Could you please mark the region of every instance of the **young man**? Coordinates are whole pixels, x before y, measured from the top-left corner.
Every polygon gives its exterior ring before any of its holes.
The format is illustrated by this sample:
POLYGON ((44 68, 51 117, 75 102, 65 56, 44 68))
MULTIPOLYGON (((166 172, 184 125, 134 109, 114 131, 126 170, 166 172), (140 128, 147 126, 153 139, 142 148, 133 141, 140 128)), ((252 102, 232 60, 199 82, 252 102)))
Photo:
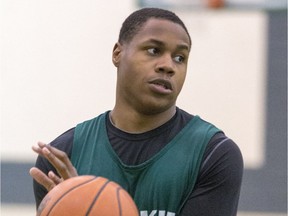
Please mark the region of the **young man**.
POLYGON ((93 119, 82 123, 64 133, 48 145, 40 143, 32 149, 39 154, 35 167, 31 168, 30 173, 34 180, 34 190, 37 208, 47 192, 60 182, 68 178, 78 175, 90 175, 103 176, 118 183, 130 193, 138 207, 141 215, 155 215, 229 216, 236 215, 243 169, 243 163, 240 151, 236 144, 219 129, 197 116, 187 113, 176 106, 176 101, 185 80, 189 54, 191 47, 191 39, 183 22, 173 13, 166 10, 154 8, 145 8, 132 13, 124 22, 120 31, 118 42, 114 45, 112 60, 117 70, 116 102, 113 109, 102 114, 93 119))

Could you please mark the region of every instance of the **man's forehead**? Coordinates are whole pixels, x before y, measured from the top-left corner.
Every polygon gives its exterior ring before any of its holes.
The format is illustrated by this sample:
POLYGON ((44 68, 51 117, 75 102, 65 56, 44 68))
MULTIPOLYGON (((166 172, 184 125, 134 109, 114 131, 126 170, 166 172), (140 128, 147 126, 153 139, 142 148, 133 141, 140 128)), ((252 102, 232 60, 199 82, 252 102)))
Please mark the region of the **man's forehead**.
POLYGON ((179 40, 181 40, 187 44, 189 48, 191 45, 190 38, 188 34, 184 28, 179 24, 169 20, 164 19, 152 18, 151 18, 145 22, 140 28, 138 32, 135 36, 136 37, 146 36, 147 38, 151 38, 151 40, 156 39, 157 39, 157 36, 165 35, 170 34, 172 35, 179 40))

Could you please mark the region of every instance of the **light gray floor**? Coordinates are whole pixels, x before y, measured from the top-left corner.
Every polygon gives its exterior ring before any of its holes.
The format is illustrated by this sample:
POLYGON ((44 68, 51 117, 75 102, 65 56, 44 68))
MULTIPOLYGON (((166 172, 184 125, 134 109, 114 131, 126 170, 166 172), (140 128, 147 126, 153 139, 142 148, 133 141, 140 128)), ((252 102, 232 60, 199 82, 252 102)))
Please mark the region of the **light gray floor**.
MULTIPOLYGON (((34 205, 3 205, 2 203, 1 208, 1 216, 20 216, 18 215, 25 216, 35 216, 36 214, 34 205)), ((272 213, 254 212, 239 212, 237 216, 287 216, 287 214, 272 213)))

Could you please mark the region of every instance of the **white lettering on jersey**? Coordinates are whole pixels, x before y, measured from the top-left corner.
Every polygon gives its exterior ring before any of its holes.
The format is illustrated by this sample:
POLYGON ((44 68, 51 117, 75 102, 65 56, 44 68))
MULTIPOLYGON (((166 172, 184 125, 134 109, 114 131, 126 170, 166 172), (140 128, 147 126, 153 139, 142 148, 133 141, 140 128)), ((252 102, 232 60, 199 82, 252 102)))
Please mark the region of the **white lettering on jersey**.
MULTIPOLYGON (((140 216, 148 216, 148 211, 140 211, 140 216)), ((149 215, 150 216, 155 216, 155 215, 157 212, 157 210, 153 210, 149 215)))
POLYGON ((140 216, 175 216, 176 214, 172 212, 167 212, 167 214, 165 210, 154 210, 150 212, 150 215, 147 210, 142 210, 144 211, 140 211, 140 216))

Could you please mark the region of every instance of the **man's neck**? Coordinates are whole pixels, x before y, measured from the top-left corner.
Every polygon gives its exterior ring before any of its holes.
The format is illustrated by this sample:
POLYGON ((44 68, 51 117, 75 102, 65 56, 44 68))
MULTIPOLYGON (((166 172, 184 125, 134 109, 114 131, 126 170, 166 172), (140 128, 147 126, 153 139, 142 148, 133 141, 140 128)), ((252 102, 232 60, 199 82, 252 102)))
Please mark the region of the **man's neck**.
POLYGON ((148 115, 146 114, 139 113, 133 110, 127 111, 118 110, 116 106, 110 113, 110 120, 113 125, 119 129, 126 132, 133 133, 143 133, 149 131, 158 127, 162 125, 168 121, 175 115, 176 111, 176 107, 174 106, 163 112, 155 114, 148 115))

